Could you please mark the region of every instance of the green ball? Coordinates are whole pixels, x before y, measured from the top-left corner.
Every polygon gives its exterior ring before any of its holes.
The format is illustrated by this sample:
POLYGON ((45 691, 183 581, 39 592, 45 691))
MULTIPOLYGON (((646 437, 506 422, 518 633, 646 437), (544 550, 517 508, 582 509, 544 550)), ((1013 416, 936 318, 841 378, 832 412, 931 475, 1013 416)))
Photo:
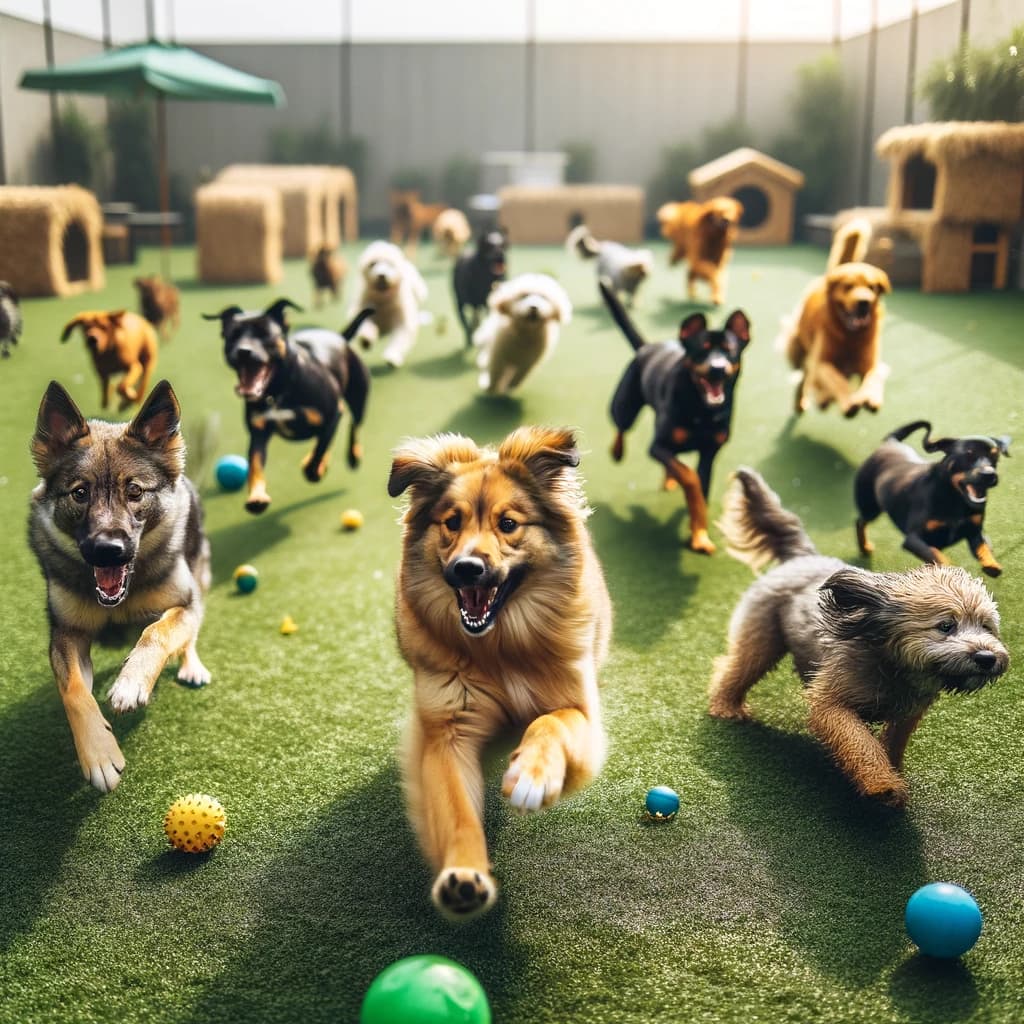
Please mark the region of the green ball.
POLYGON ((359 1018, 360 1024, 491 1024, 491 1010, 484 990, 472 973, 459 964, 445 957, 434 955, 416 955, 399 960, 381 971, 371 984, 363 1000, 359 1018))
POLYGON ((248 594, 254 591, 258 584, 259 574, 255 567, 248 564, 238 566, 232 575, 237 588, 242 594, 248 594))

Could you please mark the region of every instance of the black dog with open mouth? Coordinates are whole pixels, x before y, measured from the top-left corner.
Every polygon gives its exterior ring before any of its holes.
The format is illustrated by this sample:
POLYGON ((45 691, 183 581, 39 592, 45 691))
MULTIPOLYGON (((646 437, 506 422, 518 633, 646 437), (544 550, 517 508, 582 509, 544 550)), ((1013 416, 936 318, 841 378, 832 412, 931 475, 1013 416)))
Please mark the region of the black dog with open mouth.
POLYGON ((245 420, 250 436, 247 511, 261 513, 271 504, 264 474, 269 439, 275 432, 290 440, 317 439, 314 448, 302 462, 303 473, 309 482, 319 482, 326 472, 329 450, 347 404, 351 417, 347 455, 350 468, 357 468, 362 454, 356 435, 364 416, 370 383, 369 372, 349 343, 364 320, 373 313, 372 307, 361 310, 341 334, 321 328, 306 328, 289 335, 285 314, 288 308, 301 309, 288 299, 279 299, 262 312, 246 312, 236 305, 215 314, 204 314, 204 319, 220 321, 226 361, 237 374, 236 392, 245 400, 245 420))
POLYGON ((691 522, 691 549, 709 554, 716 550, 707 532, 707 504, 713 460, 730 435, 734 389, 740 373, 742 354, 750 340, 750 321, 740 309, 731 313, 722 330, 709 330, 704 315, 696 312, 682 320, 677 338, 654 344, 645 342, 629 318, 606 278, 598 284, 606 305, 636 353, 619 382, 611 404, 611 417, 617 429, 612 455, 617 462, 623 457, 625 432, 631 428, 643 407, 650 404, 655 414, 655 433, 648 453, 665 467, 667 484, 676 483, 684 489, 691 522), (677 458, 677 453, 697 451, 699 464, 696 472, 677 458))
POLYGON ((485 232, 478 237, 474 251, 464 253, 456 260, 453 270, 453 289, 456 308, 466 336, 466 348, 472 347, 472 335, 486 311, 488 298, 495 284, 506 279, 506 252, 509 238, 503 229, 495 228, 485 232), (466 307, 471 315, 467 316, 466 307))
POLYGON ((858 509, 857 536, 861 553, 870 554, 873 549, 866 532, 866 525, 885 511, 905 536, 903 547, 927 563, 947 563, 941 549, 965 539, 987 575, 998 576, 1002 571, 982 530, 989 489, 998 484, 997 464, 1000 454, 1009 456, 1010 437, 972 436, 931 440, 931 424, 924 420, 912 422, 888 434, 882 445, 860 466, 855 478, 855 501, 858 509), (926 452, 943 452, 943 458, 937 462, 926 462, 910 446, 902 443, 907 436, 921 429, 926 430, 922 446, 926 452))

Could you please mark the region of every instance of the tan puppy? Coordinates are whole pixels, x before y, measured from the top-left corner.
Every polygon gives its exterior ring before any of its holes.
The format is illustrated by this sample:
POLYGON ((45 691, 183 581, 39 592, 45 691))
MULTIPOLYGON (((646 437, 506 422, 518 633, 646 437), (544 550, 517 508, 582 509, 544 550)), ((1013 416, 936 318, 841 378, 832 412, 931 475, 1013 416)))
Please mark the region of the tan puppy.
POLYGON ((459 210, 455 208, 447 208, 439 215, 432 226, 432 236, 437 247, 438 255, 450 259, 455 259, 469 240, 472 234, 470 225, 465 215, 459 210))
POLYGON ((429 204, 421 202, 418 190, 406 190, 392 189, 390 193, 391 221, 390 241, 394 244, 402 247, 410 258, 414 257, 422 234, 425 230, 430 229, 441 214, 447 209, 446 204, 440 203, 429 204))
POLYGON ((139 293, 140 312, 158 331, 162 340, 167 341, 180 327, 180 294, 178 288, 156 275, 145 277, 136 278, 133 283, 139 293))
POLYGON ((845 416, 854 416, 863 406, 875 412, 882 406, 884 382, 888 369, 880 359, 880 335, 884 309, 879 297, 892 291, 889 279, 884 271, 868 263, 840 263, 812 283, 805 293, 798 309, 784 331, 781 341, 791 364, 802 372, 795 402, 796 414, 804 412, 815 402, 823 409, 834 401, 845 416), (859 378, 859 386, 851 386, 851 378, 859 378))
POLYGON ((157 361, 158 342, 156 332, 151 323, 143 317, 130 311, 120 310, 115 312, 89 311, 79 314, 65 325, 61 337, 61 342, 66 342, 76 327, 80 327, 101 383, 101 405, 105 410, 110 406, 112 376, 124 374, 116 389, 121 398, 118 409, 122 410, 140 401, 147 392, 150 378, 157 361))
POLYGON ((431 895, 441 913, 463 921, 489 908, 497 897, 482 825, 483 785, 480 757, 487 740, 512 723, 528 725, 503 777, 502 792, 517 810, 536 811, 592 779, 604 760, 605 741, 600 718, 597 672, 606 659, 611 627, 611 606, 601 570, 585 525, 588 514, 576 468, 580 459, 572 431, 522 426, 496 448, 479 448, 471 439, 451 434, 411 441, 395 453, 387 490, 393 498, 409 490, 396 597, 396 623, 400 650, 414 671, 414 709, 403 763, 409 816, 436 876, 431 895))
POLYGON ((347 264, 343 257, 328 246, 320 246, 313 252, 310 262, 310 272, 313 283, 313 299, 315 308, 320 308, 324 300, 324 292, 328 292, 332 301, 338 301, 347 270, 347 264))
POLYGON ((729 261, 743 210, 742 203, 730 197, 717 197, 702 203, 689 201, 664 204, 657 213, 662 235, 674 244, 669 264, 674 266, 684 259, 689 266, 687 281, 688 295, 692 302, 696 297, 696 279, 706 280, 711 288, 713 305, 721 305, 724 298, 724 272, 729 261))

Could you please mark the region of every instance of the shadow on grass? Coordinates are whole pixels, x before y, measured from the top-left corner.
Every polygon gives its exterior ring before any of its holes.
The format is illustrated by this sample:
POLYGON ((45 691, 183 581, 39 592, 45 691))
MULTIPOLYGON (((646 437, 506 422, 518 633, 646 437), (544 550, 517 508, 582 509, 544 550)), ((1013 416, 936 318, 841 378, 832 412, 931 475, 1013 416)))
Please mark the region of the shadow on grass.
POLYGON ((460 337, 458 348, 446 354, 410 364, 409 371, 412 375, 433 379, 442 379, 458 377, 468 374, 473 368, 471 360, 470 351, 465 347, 460 337))
MULTIPOLYGON (((285 520, 287 516, 304 508, 337 498, 346 492, 344 487, 327 490, 319 490, 308 498, 282 506, 272 505, 268 511, 256 516, 243 511, 245 518, 234 521, 209 533, 211 552, 213 581, 219 583, 229 579, 239 564, 253 561, 258 554, 273 547, 290 536, 291 528, 285 520)), ((239 492, 225 496, 244 505, 244 499, 239 492)), ((203 501, 213 500, 214 496, 203 495, 203 501)))
POLYGON ((907 1014, 908 1019, 942 1022, 953 1022, 970 1019, 977 1008, 979 997, 974 978, 969 968, 961 961, 938 960, 915 953, 904 961, 894 972, 890 981, 889 992, 893 1003, 907 1014))
POLYGON ((468 436, 479 444, 498 442, 522 423, 522 400, 517 396, 494 396, 477 393, 462 407, 455 410, 442 428, 440 432, 454 432, 468 436))
MULTIPOLYGON (((449 924, 435 912, 429 900, 431 877, 404 818, 397 767, 384 768, 334 804, 269 867, 253 890, 255 902, 251 909, 255 924, 244 943, 244 952, 175 1019, 184 1022, 263 1020, 321 1022, 356 1021, 363 996, 372 980, 385 966, 404 956, 428 953, 447 956, 465 965, 480 980, 493 1006, 514 994, 518 980, 527 969, 526 954, 507 938, 504 899, 486 916, 463 926, 449 924)), ((497 788, 488 782, 488 819, 497 816, 497 788)), ((150 870, 165 871, 165 860, 150 870)))
POLYGON ((872 983, 907 948, 902 913, 907 897, 928 879, 919 833, 907 816, 861 800, 847 781, 830 763, 826 751, 809 735, 785 733, 756 722, 730 723, 705 716, 695 732, 695 743, 705 765, 729 793, 730 819, 745 831, 752 845, 763 853, 766 869, 781 896, 780 926, 787 940, 805 951, 818 968, 858 988, 872 983))
POLYGON ((665 521, 657 520, 646 507, 639 505, 630 506, 628 518, 618 514, 610 506, 597 505, 588 525, 607 576, 617 582, 612 597, 616 613, 616 640, 636 649, 646 649, 681 618, 699 583, 700 568, 696 561, 705 557, 686 549, 681 533, 685 510, 680 504, 665 521), (681 559, 688 571, 684 572, 680 564, 681 559))
MULTIPOLYGON (((83 779, 75 753, 71 732, 54 682, 50 676, 4 716, 0 725, 6 740, 0 750, 0 846, 5 867, 0 873, 0 950, 6 950, 21 933, 29 932, 49 901, 49 894, 82 824, 105 797, 83 779)), ((116 672, 114 668, 97 674, 94 689, 122 747, 143 716, 141 711, 125 716, 112 716, 101 700, 116 672)))

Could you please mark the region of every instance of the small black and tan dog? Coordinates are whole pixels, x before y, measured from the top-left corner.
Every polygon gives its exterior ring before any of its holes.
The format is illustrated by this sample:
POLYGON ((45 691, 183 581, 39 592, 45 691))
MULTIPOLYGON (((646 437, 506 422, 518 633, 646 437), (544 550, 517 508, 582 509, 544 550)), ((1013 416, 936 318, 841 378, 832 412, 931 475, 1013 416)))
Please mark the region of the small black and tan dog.
POLYGON ((931 440, 931 423, 920 419, 891 432, 880 447, 858 468, 854 486, 858 517, 856 525, 858 543, 862 554, 870 554, 874 548, 867 538, 866 525, 885 511, 905 536, 903 547, 924 561, 941 564, 948 562, 941 550, 964 538, 987 575, 998 576, 1002 571, 982 530, 988 491, 998 483, 997 465, 1000 454, 1009 456, 1010 437, 972 436, 931 440), (920 429, 926 430, 922 445, 926 452, 943 452, 939 462, 927 462, 903 440, 920 429))
POLYGON ((481 234, 477 239, 475 249, 459 256, 453 267, 453 289, 456 308, 465 333, 467 349, 472 346, 472 336, 487 310, 488 298, 495 284, 505 280, 507 272, 506 261, 508 237, 504 229, 494 228, 481 234))
POLYGON ((314 448, 302 462, 303 473, 310 482, 320 482, 326 471, 330 447, 347 404, 351 417, 348 447, 348 464, 356 469, 362 456, 356 433, 364 417, 370 382, 369 371, 349 343, 373 309, 362 309, 341 334, 321 328, 306 328, 289 335, 285 310, 301 308, 287 299, 279 299, 262 312, 246 312, 237 306, 227 307, 218 314, 203 314, 206 320, 220 320, 226 360, 238 377, 236 391, 245 401, 245 421, 250 434, 247 510, 255 514, 265 511, 271 501, 264 474, 269 439, 275 432, 290 440, 317 439, 314 448))
POLYGON ((709 330, 704 315, 696 312, 682 320, 677 339, 651 344, 642 338, 617 298, 609 280, 602 278, 598 286, 612 316, 637 353, 622 376, 612 400, 611 415, 617 430, 611 456, 619 462, 624 454, 624 433, 631 428, 644 405, 651 405, 655 415, 655 433, 648 453, 666 469, 666 486, 677 484, 683 487, 691 523, 690 549, 710 555, 716 549, 707 532, 707 500, 714 457, 729 438, 735 386, 740 372, 742 354, 750 340, 750 321, 740 309, 730 314, 722 330, 709 330), (697 472, 676 458, 679 452, 698 452, 697 472))
POLYGON ((10 284, 5 281, 0 281, 0 357, 7 358, 11 355, 10 348, 18 343, 22 328, 22 320, 18 295, 10 284))

